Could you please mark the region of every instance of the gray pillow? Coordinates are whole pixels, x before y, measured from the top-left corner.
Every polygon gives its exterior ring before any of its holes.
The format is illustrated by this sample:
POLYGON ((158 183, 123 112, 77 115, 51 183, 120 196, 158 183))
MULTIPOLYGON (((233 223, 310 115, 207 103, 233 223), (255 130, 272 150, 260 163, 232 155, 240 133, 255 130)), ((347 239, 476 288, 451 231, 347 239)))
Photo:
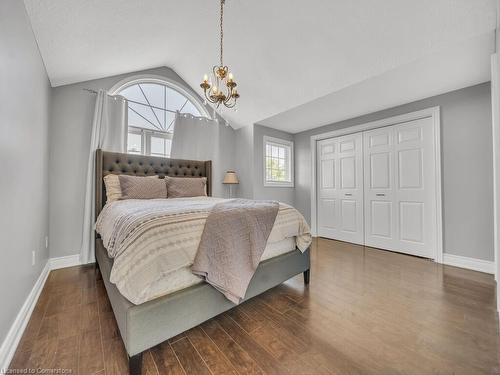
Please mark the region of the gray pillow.
POLYGON ((198 177, 189 177, 179 178, 166 176, 165 179, 168 194, 168 198, 192 197, 201 196, 207 196, 206 191, 206 187, 207 181, 206 177, 196 178, 198 177))
POLYGON ((119 178, 122 195, 121 199, 144 199, 167 198, 167 192, 166 185, 163 179, 155 178, 148 178, 137 176, 119 175, 119 178))

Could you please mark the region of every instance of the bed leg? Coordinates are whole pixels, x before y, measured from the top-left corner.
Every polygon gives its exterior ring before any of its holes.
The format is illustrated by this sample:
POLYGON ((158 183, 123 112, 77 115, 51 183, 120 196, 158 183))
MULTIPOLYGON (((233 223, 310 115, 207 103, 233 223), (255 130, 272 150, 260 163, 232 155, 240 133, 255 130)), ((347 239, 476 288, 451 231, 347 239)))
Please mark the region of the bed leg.
POLYGON ((143 354, 142 352, 140 353, 135 355, 131 357, 129 355, 129 375, 141 375, 142 367, 142 358, 143 354))
POLYGON ((303 272, 304 282, 305 285, 308 285, 310 281, 310 269, 307 269, 307 270, 303 272))
POLYGON ((99 265, 96 259, 95 264, 94 271, 96 275, 96 280, 98 280, 102 279, 102 278, 99 265))

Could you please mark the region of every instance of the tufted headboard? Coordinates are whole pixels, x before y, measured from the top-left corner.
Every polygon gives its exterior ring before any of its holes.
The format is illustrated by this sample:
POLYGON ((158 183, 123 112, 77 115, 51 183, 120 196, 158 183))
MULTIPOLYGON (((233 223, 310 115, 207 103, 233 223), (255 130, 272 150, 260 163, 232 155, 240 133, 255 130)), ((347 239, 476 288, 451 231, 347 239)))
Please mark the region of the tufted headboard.
POLYGON ((95 203, 95 220, 105 204, 106 198, 105 187, 103 181, 103 177, 109 174, 121 174, 143 176, 149 176, 158 175, 161 177, 167 176, 192 178, 193 177, 207 177, 207 195, 211 197, 211 161, 197 161, 165 158, 150 156, 108 152, 97 149, 96 154, 95 203))

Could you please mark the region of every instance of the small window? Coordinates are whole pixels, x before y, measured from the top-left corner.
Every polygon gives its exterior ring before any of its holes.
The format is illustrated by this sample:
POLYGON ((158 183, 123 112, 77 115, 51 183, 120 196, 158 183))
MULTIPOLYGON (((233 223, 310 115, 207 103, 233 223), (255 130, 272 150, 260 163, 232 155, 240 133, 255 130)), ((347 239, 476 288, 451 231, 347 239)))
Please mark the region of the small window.
POLYGON ((275 138, 264 136, 264 186, 290 187, 294 187, 293 178, 293 142, 275 138))

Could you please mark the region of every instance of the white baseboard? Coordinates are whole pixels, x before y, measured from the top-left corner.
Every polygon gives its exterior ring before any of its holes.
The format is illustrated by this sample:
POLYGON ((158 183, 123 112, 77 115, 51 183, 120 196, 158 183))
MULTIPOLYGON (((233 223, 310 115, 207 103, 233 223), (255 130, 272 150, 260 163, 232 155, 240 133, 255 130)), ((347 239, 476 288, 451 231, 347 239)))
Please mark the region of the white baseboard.
POLYGON ((80 256, 77 254, 68 256, 53 258, 48 259, 46 264, 34 286, 24 303, 0 348, 0 373, 4 373, 2 371, 6 371, 12 359, 33 311, 50 271, 63 268, 81 265, 80 256))
POLYGON ((75 255, 66 256, 54 258, 50 258, 50 269, 53 270, 80 265, 82 264, 80 260, 80 256, 79 254, 75 254, 75 255))
POLYGON ((491 274, 495 274, 495 261, 488 261, 480 259, 472 258, 450 254, 445 252, 443 255, 443 263, 447 265, 459 267, 491 274))
POLYGON ((6 371, 12 359, 33 311, 50 271, 50 260, 48 260, 33 288, 26 299, 8 333, 0 347, 0 373, 4 373, 2 370, 6 371))

